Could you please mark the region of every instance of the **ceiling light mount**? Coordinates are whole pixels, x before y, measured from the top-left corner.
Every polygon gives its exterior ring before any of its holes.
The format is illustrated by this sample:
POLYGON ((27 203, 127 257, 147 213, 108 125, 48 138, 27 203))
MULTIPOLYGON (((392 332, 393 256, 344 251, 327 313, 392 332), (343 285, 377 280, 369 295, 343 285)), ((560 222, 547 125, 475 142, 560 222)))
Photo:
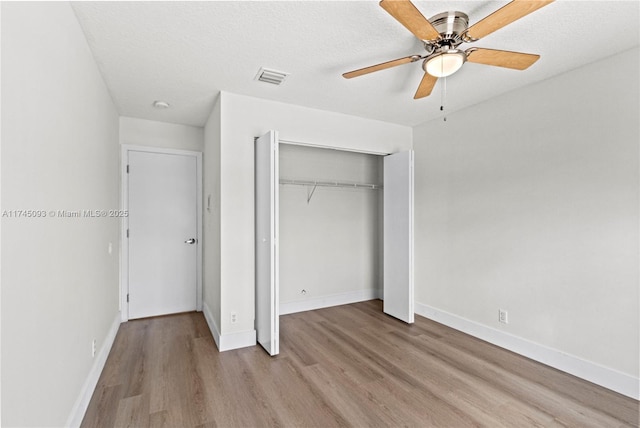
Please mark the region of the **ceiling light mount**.
POLYGON ((457 11, 450 11, 438 14, 430 18, 429 21, 431 24, 440 35, 438 39, 430 42, 438 46, 447 45, 451 47, 456 47, 465 41, 463 38, 463 34, 465 34, 468 28, 469 18, 465 13, 457 11))
POLYGON ((156 108, 159 109, 167 109, 171 106, 170 105, 168 102, 160 100, 155 100, 152 105, 156 108))

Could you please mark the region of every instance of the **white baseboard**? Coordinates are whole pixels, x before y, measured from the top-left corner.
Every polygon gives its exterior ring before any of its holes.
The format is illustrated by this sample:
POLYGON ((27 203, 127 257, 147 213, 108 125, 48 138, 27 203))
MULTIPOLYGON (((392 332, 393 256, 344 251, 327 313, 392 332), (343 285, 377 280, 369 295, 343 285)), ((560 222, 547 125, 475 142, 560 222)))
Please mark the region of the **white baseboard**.
POLYGON ((96 387, 101 374, 121 323, 121 317, 120 312, 118 312, 99 351, 96 355, 93 365, 84 383, 77 399, 67 420, 66 426, 74 428, 79 427, 82 421, 96 387))
POLYGON ((468 334, 536 361, 573 375, 637 400, 640 400, 640 379, 607 367, 603 366, 546 346, 538 344, 438 309, 416 302, 415 307, 415 313, 422 316, 468 334))
POLYGON ((319 309, 327 307, 336 306, 354 303, 376 299, 380 297, 380 291, 376 289, 368 289, 325 296, 297 301, 280 303, 280 315, 284 315, 294 313, 319 309))
POLYGON ((213 316, 209 307, 206 302, 203 302, 203 312, 206 321, 214 339, 214 341, 218 349, 220 350, 220 334, 219 329, 214 320, 213 316))
POLYGON ((255 346, 257 342, 256 337, 256 329, 243 331, 225 334, 221 335, 220 339, 220 343, 219 350, 220 352, 236 349, 252 346, 255 346))
POLYGON ((203 306, 203 313, 213 337, 217 347, 220 352, 256 345, 256 329, 226 334, 221 334, 208 305, 204 301, 203 306))

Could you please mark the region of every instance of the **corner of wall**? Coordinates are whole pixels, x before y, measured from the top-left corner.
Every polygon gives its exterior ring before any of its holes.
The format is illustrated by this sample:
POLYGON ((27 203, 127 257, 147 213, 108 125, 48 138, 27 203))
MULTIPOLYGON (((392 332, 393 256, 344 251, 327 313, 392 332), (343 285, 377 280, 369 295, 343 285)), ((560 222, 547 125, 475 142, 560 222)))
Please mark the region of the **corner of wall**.
POLYGON ((218 326, 213 315, 209 306, 206 301, 203 304, 203 314, 212 335, 215 343, 219 351, 221 350, 220 343, 220 331, 218 326))
POLYGON ((204 201, 203 226, 204 239, 203 250, 203 299, 209 315, 210 323, 216 326, 214 336, 218 345, 220 333, 219 328, 220 324, 221 288, 221 257, 220 250, 221 228, 221 197, 220 193, 221 177, 221 157, 222 115, 221 107, 222 99, 222 92, 215 99, 213 108, 204 128, 204 156, 203 197, 204 201))
POLYGON ((256 345, 256 330, 250 330, 225 334, 221 334, 219 328, 209 307, 205 301, 203 308, 203 313, 214 340, 219 352, 237 349, 256 345))

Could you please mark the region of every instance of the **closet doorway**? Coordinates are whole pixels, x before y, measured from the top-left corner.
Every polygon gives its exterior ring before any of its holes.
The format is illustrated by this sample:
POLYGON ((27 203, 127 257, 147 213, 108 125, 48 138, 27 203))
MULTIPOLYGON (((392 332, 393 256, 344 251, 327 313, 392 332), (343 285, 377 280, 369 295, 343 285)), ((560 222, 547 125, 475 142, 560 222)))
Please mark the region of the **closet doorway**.
POLYGON ((384 312, 408 323, 413 323, 413 152, 403 152, 390 155, 365 153, 278 140, 278 132, 272 131, 255 140, 256 188, 256 329, 259 343, 272 355, 278 354, 279 313, 289 313, 377 298, 384 299, 384 312))

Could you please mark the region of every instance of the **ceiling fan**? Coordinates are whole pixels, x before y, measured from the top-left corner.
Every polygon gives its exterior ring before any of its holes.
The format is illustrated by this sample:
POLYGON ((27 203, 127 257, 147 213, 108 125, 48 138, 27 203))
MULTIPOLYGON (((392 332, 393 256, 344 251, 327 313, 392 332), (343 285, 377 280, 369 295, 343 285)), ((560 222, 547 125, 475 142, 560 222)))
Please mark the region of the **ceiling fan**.
POLYGON ((474 42, 515 21, 551 3, 554 0, 514 0, 471 26, 468 26, 468 17, 464 12, 455 11, 440 13, 427 20, 410 0, 380 0, 380 6, 424 43, 426 54, 409 56, 348 72, 342 75, 347 79, 405 64, 424 60, 422 66, 425 73, 415 94, 414 100, 429 96, 438 78, 448 76, 459 70, 466 61, 470 62, 521 70, 528 68, 539 59, 540 55, 473 47, 466 50, 459 49, 460 44, 474 42))

